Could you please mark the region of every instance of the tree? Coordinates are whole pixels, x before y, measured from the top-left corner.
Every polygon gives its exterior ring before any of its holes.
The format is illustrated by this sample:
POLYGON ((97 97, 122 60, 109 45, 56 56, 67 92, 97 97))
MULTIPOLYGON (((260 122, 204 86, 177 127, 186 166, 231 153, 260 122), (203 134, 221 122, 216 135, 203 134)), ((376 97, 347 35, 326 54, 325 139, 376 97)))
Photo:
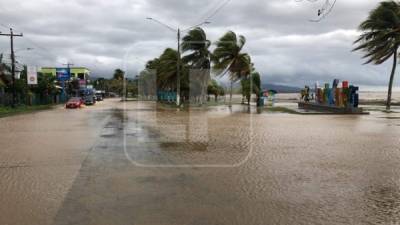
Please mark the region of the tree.
POLYGON ((113 79, 118 80, 123 80, 125 75, 125 72, 124 71, 120 69, 116 69, 114 72, 113 77, 113 79))
POLYGON ((50 74, 48 74, 38 73, 38 83, 33 89, 34 92, 39 94, 42 101, 47 104, 49 103, 49 96, 53 95, 57 93, 57 89, 55 85, 56 78, 50 74))
POLYGON ((392 57, 393 59, 393 63, 388 88, 388 92, 386 106, 386 108, 389 112, 391 105, 392 87, 397 64, 398 49, 400 42, 400 6, 398 2, 394 1, 387 1, 379 3, 378 7, 371 11, 367 19, 359 25, 359 29, 363 32, 355 42, 358 46, 353 51, 361 50, 365 52, 364 58, 368 60, 364 63, 366 64, 372 63, 376 65, 380 65, 392 57))
POLYGON ((123 97, 123 80, 122 80, 113 79, 109 81, 109 86, 108 84, 109 91, 116 93, 120 96, 123 97))
POLYGON ((106 85, 107 81, 105 78, 101 77, 99 78, 96 80, 95 80, 94 84, 94 88, 97 90, 104 90, 106 89, 106 85))
POLYGON ((129 97, 129 93, 132 97, 136 97, 138 95, 138 91, 137 80, 131 80, 127 79, 126 82, 126 90, 125 97, 127 98, 129 97))
MULTIPOLYGON (((211 42, 207 39, 206 34, 202 28, 198 27, 189 31, 187 35, 183 37, 182 48, 183 53, 189 53, 182 58, 183 63, 188 63, 192 70, 190 75, 194 75, 190 77, 191 89, 196 89, 193 87, 193 82, 195 85, 200 87, 201 103, 203 103, 205 96, 207 88, 208 83, 210 78, 210 59, 211 53, 209 49, 211 42)), ((196 91, 192 90, 190 91, 193 93, 196 91)))
POLYGON ((146 64, 146 69, 151 70, 157 70, 160 63, 160 59, 158 58, 154 58, 153 60, 149 60, 146 64))
MULTIPOLYGON (((157 89, 160 90, 170 91, 175 90, 176 92, 177 84, 177 73, 178 57, 178 53, 175 49, 167 48, 161 55, 157 64, 157 89)), ((188 66, 182 62, 180 72, 180 81, 181 85, 180 90, 181 95, 186 97, 182 99, 188 98, 189 93, 188 66)))
POLYGON ((255 94, 257 97, 257 102, 259 98, 261 90, 261 82, 260 75, 259 73, 254 71, 255 72, 252 72, 250 77, 243 78, 241 81, 242 96, 243 95, 246 99, 249 106, 250 104, 251 94, 255 94))
POLYGON ((159 89, 166 90, 176 90, 177 81, 176 80, 177 74, 178 52, 175 50, 171 48, 166 48, 159 58, 159 61, 156 66, 157 74, 157 86, 159 89))
POLYGON ((73 79, 72 81, 68 82, 68 86, 67 90, 68 94, 73 96, 77 96, 79 95, 80 85, 79 80, 77 79, 73 79))
POLYGON ((214 64, 213 69, 216 70, 223 71, 221 74, 222 76, 229 72, 229 77, 231 82, 230 89, 230 101, 229 105, 231 106, 232 102, 232 95, 233 83, 249 75, 251 71, 251 60, 250 56, 246 53, 241 53, 246 41, 245 37, 241 35, 237 36, 234 32, 230 31, 220 38, 216 45, 217 46, 213 53, 213 60, 214 64))
POLYGON ((27 66, 25 65, 24 64, 23 69, 20 73, 20 75, 19 79, 16 79, 15 82, 16 82, 15 87, 17 95, 18 102, 22 101, 23 102, 31 104, 30 103, 30 98, 29 96, 31 95, 28 84, 27 83, 27 66))
POLYGON ((207 94, 210 95, 214 95, 215 101, 216 103, 218 100, 218 96, 223 96, 225 94, 224 89, 222 86, 220 86, 216 80, 212 79, 209 83, 207 89, 207 94))
POLYGON ((0 95, 4 94, 4 90, 6 86, 4 82, 0 79, 0 95))
POLYGON ((138 95, 140 95, 140 97, 145 98, 157 96, 157 87, 156 80, 157 74, 155 69, 156 68, 152 69, 146 66, 146 69, 140 72, 140 73, 137 80, 138 91, 138 95))
POLYGON ((6 78, 6 76, 11 74, 11 67, 4 62, 4 59, 3 54, 0 54, 0 82, 6 87, 9 83, 10 85, 10 80, 6 78))
POLYGON ((124 71, 118 68, 119 69, 115 69, 113 76, 113 78, 110 82, 110 87, 113 91, 117 92, 119 96, 123 97, 124 95, 124 89, 123 84, 124 86, 125 73, 124 71))

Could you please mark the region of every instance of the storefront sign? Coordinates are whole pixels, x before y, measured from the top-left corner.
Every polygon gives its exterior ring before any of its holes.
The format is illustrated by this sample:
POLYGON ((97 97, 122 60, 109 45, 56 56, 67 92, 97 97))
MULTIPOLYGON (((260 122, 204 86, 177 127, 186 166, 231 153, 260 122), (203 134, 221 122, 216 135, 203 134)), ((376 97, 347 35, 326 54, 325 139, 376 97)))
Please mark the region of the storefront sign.
POLYGON ((56 72, 57 80, 60 81, 66 81, 70 80, 70 76, 69 69, 67 68, 56 68, 56 72))
POLYGON ((37 75, 37 70, 35 66, 28 66, 27 69, 27 81, 28 85, 36 85, 38 84, 37 75))

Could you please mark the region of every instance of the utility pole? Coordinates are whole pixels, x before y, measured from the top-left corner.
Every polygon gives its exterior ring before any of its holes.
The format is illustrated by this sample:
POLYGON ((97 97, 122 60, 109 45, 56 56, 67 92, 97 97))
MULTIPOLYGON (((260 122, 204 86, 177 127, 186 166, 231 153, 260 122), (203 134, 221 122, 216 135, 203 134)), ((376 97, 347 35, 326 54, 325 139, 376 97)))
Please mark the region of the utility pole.
POLYGON ((14 37, 21 37, 23 36, 22 32, 21 34, 14 34, 12 28, 10 28, 10 33, 8 34, 4 34, 0 33, 0 36, 8 36, 10 37, 11 49, 11 61, 12 83, 12 106, 14 109, 16 102, 16 87, 15 82, 16 84, 15 77, 15 63, 14 44, 14 37))
MULTIPOLYGON (((73 66, 74 64, 67 62, 66 64, 62 64, 67 66, 67 71, 69 79, 71 79, 71 75, 70 66, 73 66)), ((64 96, 61 97, 63 98, 65 97, 66 98, 65 87, 65 82, 64 80, 60 81, 62 82, 63 94, 64 96)), ((63 100, 67 100, 65 99, 63 99, 63 100)))
POLYGON ((180 29, 179 27, 177 30, 177 41, 178 45, 177 50, 178 55, 177 64, 177 89, 176 104, 179 108, 180 104, 180 81, 181 63, 181 49, 180 42, 181 38, 180 29))

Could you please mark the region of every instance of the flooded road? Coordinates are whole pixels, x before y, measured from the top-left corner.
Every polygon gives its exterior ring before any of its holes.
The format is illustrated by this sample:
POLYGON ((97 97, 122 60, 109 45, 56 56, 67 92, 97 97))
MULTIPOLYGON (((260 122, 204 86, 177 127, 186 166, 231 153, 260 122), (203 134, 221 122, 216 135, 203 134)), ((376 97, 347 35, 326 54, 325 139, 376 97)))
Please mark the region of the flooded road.
POLYGON ((60 109, 0 119, 0 220, 0 224, 155 224, 175 225, 180 224, 200 225, 209 224, 400 224, 400 118, 397 114, 385 115, 376 112, 369 116, 295 115, 276 113, 247 113, 247 109, 235 105, 232 110, 222 107, 181 111, 160 107, 150 102, 133 102, 121 103, 116 100, 110 100, 81 110, 68 110, 60 109))

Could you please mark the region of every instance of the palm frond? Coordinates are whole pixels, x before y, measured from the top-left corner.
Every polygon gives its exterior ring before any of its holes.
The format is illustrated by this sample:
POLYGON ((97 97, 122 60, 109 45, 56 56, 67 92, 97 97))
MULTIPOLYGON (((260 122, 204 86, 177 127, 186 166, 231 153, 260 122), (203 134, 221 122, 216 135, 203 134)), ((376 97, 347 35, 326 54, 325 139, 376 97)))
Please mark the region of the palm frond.
POLYGON ((359 25, 359 29, 363 32, 355 42, 353 43, 357 45, 352 51, 362 51, 366 53, 363 57, 367 59, 366 64, 372 63, 377 64, 381 64, 390 58, 400 45, 400 6, 398 2, 394 1, 386 1, 380 3, 377 8, 371 11, 367 19, 359 25))

